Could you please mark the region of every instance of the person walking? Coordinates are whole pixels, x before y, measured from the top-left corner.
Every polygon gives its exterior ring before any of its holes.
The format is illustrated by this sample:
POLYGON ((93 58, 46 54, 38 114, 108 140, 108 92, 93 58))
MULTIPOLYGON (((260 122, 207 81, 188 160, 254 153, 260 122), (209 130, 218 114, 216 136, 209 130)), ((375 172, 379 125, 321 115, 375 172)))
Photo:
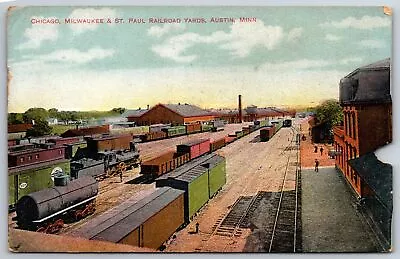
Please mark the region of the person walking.
POLYGON ((322 146, 320 149, 321 157, 323 154, 323 150, 324 150, 322 146))
POLYGON ((314 168, 315 172, 318 172, 319 162, 319 160, 317 159, 315 159, 315 170, 314 168))
POLYGON ((318 151, 318 149, 317 145, 314 145, 314 153, 317 153, 318 151))
POLYGON ((198 221, 195 225, 195 233, 198 233, 199 231, 199 225, 198 221))
POLYGON ((123 180, 122 171, 122 169, 119 174, 120 180, 121 184, 123 180))

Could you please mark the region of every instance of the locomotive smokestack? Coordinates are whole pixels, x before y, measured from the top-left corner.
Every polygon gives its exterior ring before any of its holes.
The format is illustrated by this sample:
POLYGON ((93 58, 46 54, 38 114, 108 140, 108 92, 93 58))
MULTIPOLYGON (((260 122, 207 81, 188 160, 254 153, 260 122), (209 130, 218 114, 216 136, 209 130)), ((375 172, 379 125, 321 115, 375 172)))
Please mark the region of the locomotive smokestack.
POLYGON ((239 123, 242 123, 242 106, 241 99, 241 95, 239 95, 238 98, 238 109, 239 119, 239 123))

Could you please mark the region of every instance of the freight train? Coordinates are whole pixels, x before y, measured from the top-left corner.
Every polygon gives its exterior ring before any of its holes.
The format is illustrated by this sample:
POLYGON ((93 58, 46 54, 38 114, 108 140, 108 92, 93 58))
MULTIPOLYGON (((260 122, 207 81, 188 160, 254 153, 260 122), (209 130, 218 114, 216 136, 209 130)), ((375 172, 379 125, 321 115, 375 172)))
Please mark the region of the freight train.
POLYGON ((132 140, 131 135, 122 135, 118 136, 86 137, 87 147, 83 152, 82 158, 73 159, 70 164, 71 168, 71 177, 76 179, 83 176, 104 177, 109 177, 124 173, 128 168, 139 166, 141 162, 137 146, 132 140))
POLYGON ((187 224, 198 212, 226 183, 226 163, 225 158, 215 154, 209 154, 209 155, 198 157, 179 168, 156 179, 156 190, 138 201, 135 196, 127 200, 121 204, 105 213, 94 218, 90 222, 67 234, 69 235, 94 240, 102 240, 117 243, 121 243, 141 247, 147 247, 155 249, 161 249, 166 241, 179 229, 187 224))

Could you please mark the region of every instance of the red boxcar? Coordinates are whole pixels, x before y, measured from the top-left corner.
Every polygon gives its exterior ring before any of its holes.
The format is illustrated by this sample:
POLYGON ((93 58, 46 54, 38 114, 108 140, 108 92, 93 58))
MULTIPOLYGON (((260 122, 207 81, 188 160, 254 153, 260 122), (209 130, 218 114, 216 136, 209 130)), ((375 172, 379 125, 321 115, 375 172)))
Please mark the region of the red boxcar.
POLYGON ((210 139, 198 139, 200 140, 195 140, 188 142, 184 144, 177 145, 177 152, 180 153, 189 153, 190 155, 190 159, 193 159, 206 153, 210 152, 210 139))

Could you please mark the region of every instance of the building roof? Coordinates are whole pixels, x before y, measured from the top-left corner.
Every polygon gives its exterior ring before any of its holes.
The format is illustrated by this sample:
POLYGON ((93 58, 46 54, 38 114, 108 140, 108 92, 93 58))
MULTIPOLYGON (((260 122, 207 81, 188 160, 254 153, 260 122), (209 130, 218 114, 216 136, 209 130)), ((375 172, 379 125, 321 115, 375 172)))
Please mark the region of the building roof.
POLYGON ((388 58, 365 66, 359 67, 340 80, 339 100, 342 105, 347 104, 392 103, 390 91, 390 58, 388 58))
POLYGON ((149 110, 147 109, 138 109, 134 110, 127 110, 123 113, 122 114, 121 116, 124 117, 139 117, 141 116, 149 110))
POLYGON ((370 152, 358 158, 353 159, 348 161, 351 166, 360 176, 375 193, 378 198, 388 209, 392 210, 392 188, 393 190, 392 181, 392 165, 384 163, 378 160, 374 153, 370 152))
POLYGON ((161 105, 180 115, 184 117, 190 117, 205 116, 209 116, 213 115, 209 112, 197 106, 185 103, 183 104, 159 104, 161 105))
POLYGON ((33 127, 33 124, 29 124, 25 123, 26 124, 9 124, 8 127, 8 133, 14 133, 25 132, 29 129, 33 127))
POLYGON ((66 137, 83 136, 100 134, 109 133, 109 125, 103 125, 101 126, 87 127, 75 129, 70 129, 65 132, 62 135, 61 133, 61 137, 66 137))

